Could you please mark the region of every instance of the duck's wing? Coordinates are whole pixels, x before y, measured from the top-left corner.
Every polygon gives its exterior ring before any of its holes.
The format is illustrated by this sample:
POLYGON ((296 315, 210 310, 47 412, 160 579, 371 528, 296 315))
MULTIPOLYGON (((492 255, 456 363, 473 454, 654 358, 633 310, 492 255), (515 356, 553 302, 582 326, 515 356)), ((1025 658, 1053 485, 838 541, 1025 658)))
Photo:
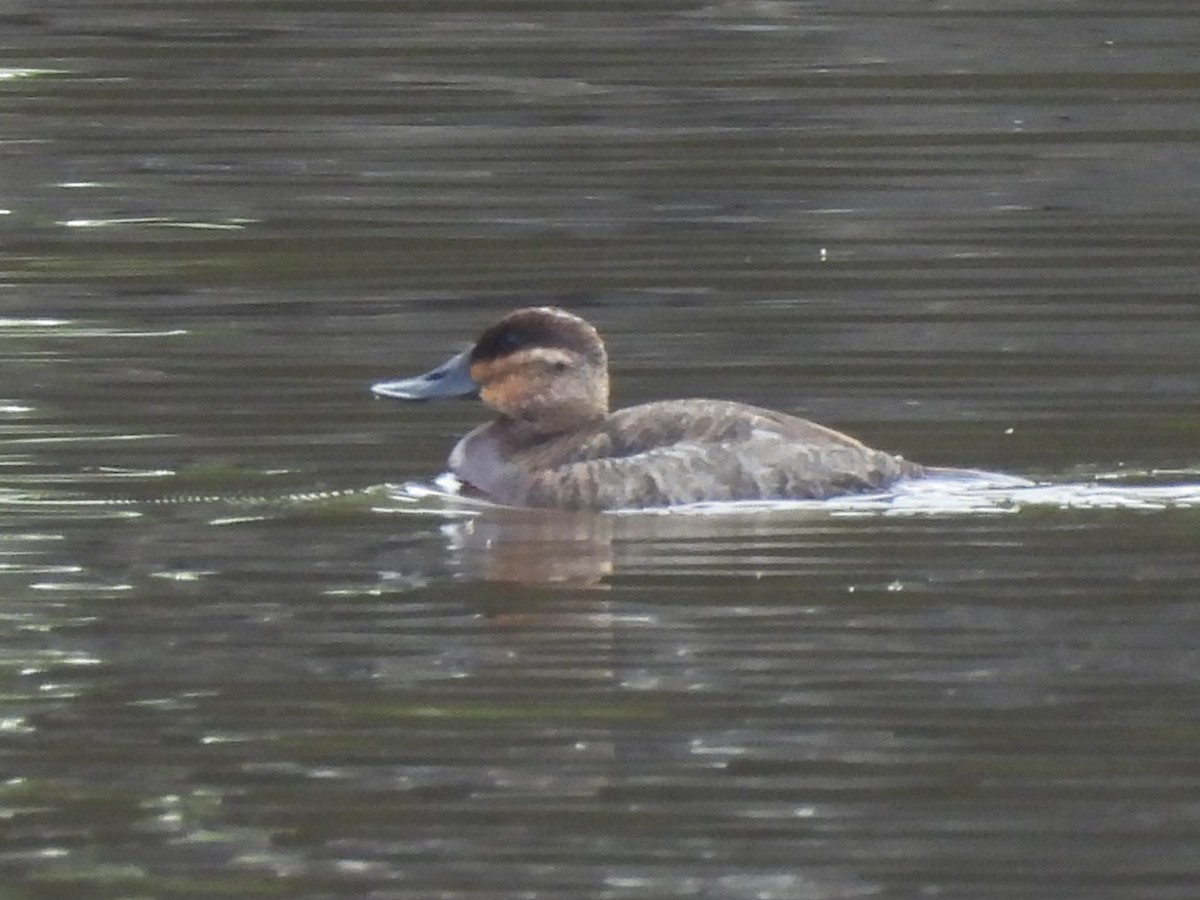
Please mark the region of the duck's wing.
POLYGON ((532 506, 608 509, 655 507, 707 501, 822 498, 841 494, 880 490, 900 478, 919 473, 919 467, 815 423, 771 411, 720 401, 675 401, 630 408, 614 414, 588 432, 561 438, 531 450, 524 464, 521 503, 532 506))

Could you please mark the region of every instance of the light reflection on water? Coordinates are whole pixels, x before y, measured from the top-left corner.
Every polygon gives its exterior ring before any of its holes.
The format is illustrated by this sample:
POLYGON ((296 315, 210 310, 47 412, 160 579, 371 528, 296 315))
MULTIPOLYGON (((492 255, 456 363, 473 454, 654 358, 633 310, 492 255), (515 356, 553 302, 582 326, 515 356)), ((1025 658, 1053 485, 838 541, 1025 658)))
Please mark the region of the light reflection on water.
POLYGON ((1038 3, 314 4, 65 1, 5 8, 2 84, 0 516, 0 894, 20 900, 149 896, 700 898, 895 897, 1192 900, 1197 886, 1196 711, 1200 706, 1197 421, 1198 9, 1191 0, 1038 3), (892 494, 778 508, 587 516, 480 508, 428 493, 453 441, 481 419, 477 407, 399 410, 369 401, 366 384, 435 361, 500 313, 531 302, 558 302, 596 321, 609 341, 619 403, 688 395, 740 399, 823 421, 920 462, 1026 474, 1034 485, 917 483, 892 494))
MULTIPOLYGON (((966 529, 987 533, 986 519, 995 515, 1037 517, 1055 513, 1068 522, 1073 511, 1163 512, 1200 508, 1200 481, 1164 484, 1144 483, 1121 484, 1102 478, 1086 483, 1037 484, 1014 477, 980 473, 971 477, 935 477, 902 483, 886 493, 841 497, 823 501, 778 501, 696 504, 668 509, 615 511, 599 514, 505 508, 456 493, 457 481, 447 474, 431 484, 412 483, 388 487, 386 497, 375 494, 370 509, 386 515, 438 520, 446 550, 463 576, 490 582, 591 584, 612 576, 641 571, 763 576, 810 575, 821 565, 804 548, 820 548, 842 524, 862 520, 864 533, 872 533, 875 521, 915 519, 955 535, 966 529)), ((1172 479, 1198 476, 1196 472, 1171 471, 1172 479)))
MULTIPOLYGON (((1182 844, 1156 848, 1152 862, 1138 850, 1145 826, 1105 813, 1190 766, 1194 651, 1178 637, 1195 633, 1195 571, 1179 565, 1195 536, 1173 514, 1059 509, 1048 516, 943 514, 897 517, 803 509, 770 515, 584 516, 477 509, 470 518, 391 511, 377 494, 354 515, 276 509, 267 519, 213 527, 210 508, 150 505, 132 527, 96 529, 64 508, 55 542, 86 562, 80 571, 10 570, 0 576, 32 590, 9 595, 4 622, 9 740, 26 774, 0 788, 11 846, 3 860, 42 885, 147 887, 162 870, 246 889, 265 874, 298 891, 355 891, 392 883, 455 884, 466 858, 476 878, 616 889, 794 896, 886 895, 911 878, 945 879, 949 870, 990 884, 992 867, 1061 864, 1060 834, 1086 835, 1089 849, 1071 852, 1091 865, 1159 866, 1164 852, 1186 868, 1182 844), (104 835, 136 835, 146 852, 111 847, 104 835), (541 862, 492 865, 515 848, 541 862), (95 822, 65 841, 63 821, 95 822)), ((1156 797, 1153 814, 1174 835, 1189 817, 1187 802, 1156 797)))

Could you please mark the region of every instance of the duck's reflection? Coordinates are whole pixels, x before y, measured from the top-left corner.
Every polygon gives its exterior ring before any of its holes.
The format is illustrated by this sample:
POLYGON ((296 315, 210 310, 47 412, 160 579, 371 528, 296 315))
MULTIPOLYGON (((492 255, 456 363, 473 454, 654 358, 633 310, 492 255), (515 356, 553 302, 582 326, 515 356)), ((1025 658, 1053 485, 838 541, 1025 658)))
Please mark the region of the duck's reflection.
POLYGON ((601 513, 531 510, 491 507, 470 518, 452 520, 441 526, 453 571, 462 578, 493 583, 598 586, 611 576, 639 572, 757 576, 764 574, 797 574, 823 558, 822 548, 830 533, 847 525, 811 509, 771 515, 641 515, 615 516, 601 513))
POLYGON ((475 518, 442 525, 457 576, 474 587, 468 591, 470 606, 484 617, 490 650, 472 674, 478 676, 485 671, 488 682, 524 688, 550 681, 591 685, 601 693, 588 697, 595 716, 615 715, 623 718, 662 714, 658 708, 626 708, 630 701, 624 692, 691 691, 714 683, 714 678, 695 663, 699 640, 687 616, 657 606, 638 591, 615 594, 606 580, 619 573, 618 555, 659 554, 671 543, 664 537, 683 538, 699 524, 640 516, 636 521, 606 515, 494 508, 475 518))
POLYGON ((485 581, 506 583, 595 585, 614 571, 612 518, 589 513, 552 513, 530 510, 497 510, 493 513, 446 524, 442 529, 447 538, 454 565, 465 576, 485 581))

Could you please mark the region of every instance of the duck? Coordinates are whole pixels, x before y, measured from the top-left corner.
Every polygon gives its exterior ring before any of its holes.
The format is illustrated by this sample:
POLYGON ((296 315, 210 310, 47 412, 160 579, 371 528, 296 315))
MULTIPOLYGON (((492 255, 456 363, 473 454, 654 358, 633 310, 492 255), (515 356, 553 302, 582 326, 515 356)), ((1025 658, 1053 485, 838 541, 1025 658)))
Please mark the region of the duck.
POLYGON ((562 308, 544 306, 516 309, 485 329, 472 346, 421 376, 376 382, 369 388, 376 397, 415 401, 476 395, 496 416, 463 436, 449 454, 448 468, 463 485, 490 501, 507 506, 571 510, 610 510, 668 508, 687 504, 779 500, 812 500, 887 490, 898 482, 948 470, 923 466, 870 447, 849 435, 796 416, 729 400, 689 399, 655 401, 610 411, 608 354, 598 330, 582 318, 562 308))

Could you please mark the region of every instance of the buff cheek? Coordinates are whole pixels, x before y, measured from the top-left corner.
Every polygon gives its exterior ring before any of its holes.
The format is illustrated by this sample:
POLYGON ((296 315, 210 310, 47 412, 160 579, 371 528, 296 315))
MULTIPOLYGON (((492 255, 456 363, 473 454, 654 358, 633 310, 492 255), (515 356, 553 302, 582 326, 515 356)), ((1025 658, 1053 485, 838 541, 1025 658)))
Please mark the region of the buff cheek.
POLYGON ((481 385, 487 385, 494 377, 495 365, 493 361, 478 361, 472 363, 469 368, 469 374, 472 380, 481 385))
POLYGON ((498 359, 482 360, 473 363, 470 369, 471 376, 480 386, 480 399, 492 409, 509 414, 518 414, 544 402, 544 394, 552 388, 538 371, 536 352, 523 352, 498 359))
POLYGON ((535 405, 540 393, 540 386, 532 382, 523 374, 515 372, 502 372, 495 376, 481 388, 480 397, 487 406, 501 412, 511 414, 518 414, 530 407, 531 403, 535 405))

